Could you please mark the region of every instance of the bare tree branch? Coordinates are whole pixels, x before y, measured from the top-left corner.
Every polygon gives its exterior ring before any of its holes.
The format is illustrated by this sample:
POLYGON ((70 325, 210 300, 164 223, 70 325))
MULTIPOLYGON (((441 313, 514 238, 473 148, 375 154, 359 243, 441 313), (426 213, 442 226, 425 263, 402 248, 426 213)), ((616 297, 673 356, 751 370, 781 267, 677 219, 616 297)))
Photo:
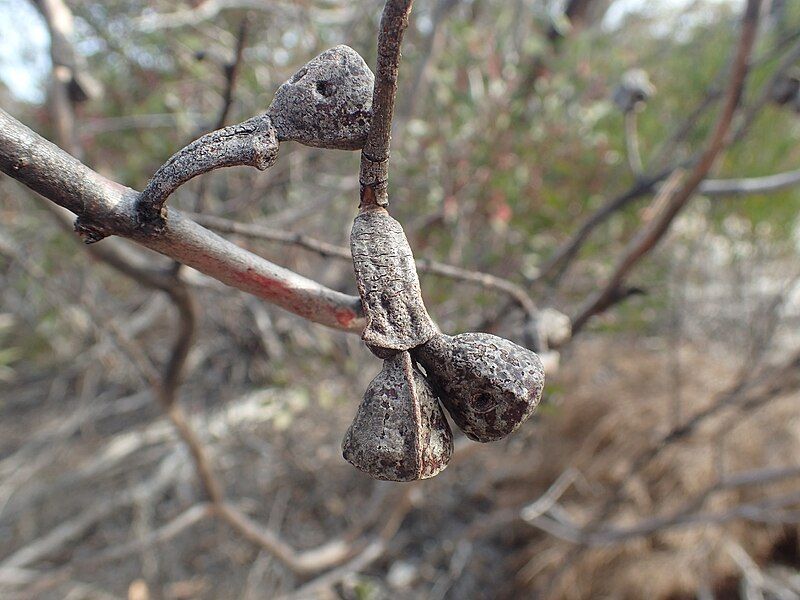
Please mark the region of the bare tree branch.
POLYGON ((737 143, 745 136, 765 105, 769 102, 775 84, 800 58, 800 38, 794 42, 794 43, 784 55, 768 80, 762 87, 759 95, 755 101, 744 110, 740 121, 732 137, 731 143, 737 143))
MULTIPOLYGON (((637 181, 625 192, 608 201, 581 224, 573 235, 557 249, 543 265, 535 280, 547 280, 558 281, 594 230, 614 214, 639 199, 657 190, 659 184, 671 174, 675 168, 688 167, 696 163, 696 158, 692 157, 677 165, 670 166, 651 176, 645 176, 637 181)), ((794 40, 768 81, 763 85, 757 100, 744 110, 744 114, 736 128, 731 140, 731 145, 743 139, 752 124, 769 99, 772 86, 800 57, 800 40, 794 40)), ((685 138, 705 111, 715 103, 723 93, 718 88, 717 80, 721 81, 726 73, 721 71, 701 102, 658 152, 658 156, 650 162, 656 164, 663 163, 665 158, 671 155, 678 143, 685 138)), ((775 181, 752 181, 753 193, 762 193, 759 185, 764 185, 764 193, 784 188, 775 181)), ((715 188, 729 189, 728 184, 709 179, 708 191, 703 189, 707 182, 701 184, 701 190, 707 195, 716 195, 715 188)), ((770 53, 759 61, 771 60, 793 37, 778 43, 770 53)), ((739 180, 742 185, 737 185, 731 180, 731 187, 749 188, 745 180, 739 180)), ((731 195, 738 195, 739 191, 731 190, 731 195)), ((730 195, 721 190, 719 195, 730 195)))
POLYGON ((240 72, 245 47, 247 43, 247 38, 249 23, 249 19, 245 15, 240 23, 237 35, 235 53, 232 62, 225 65, 225 72, 226 84, 223 96, 223 103, 216 123, 213 129, 221 129, 225 124, 233 102, 233 96, 240 72))
POLYGON ((275 11, 274 3, 266 3, 261 0, 204 0, 191 8, 168 13, 147 13, 136 19, 136 26, 143 31, 147 32, 165 29, 196 25, 200 23, 215 18, 222 10, 247 9, 253 9, 265 11, 275 11))
POLYGON ((422 59, 418 61, 417 68, 412 80, 413 82, 409 89, 403 113, 403 118, 408 119, 414 115, 419 102, 426 97, 427 85, 434 64, 439 53, 444 46, 445 34, 441 26, 449 14, 459 5, 461 0, 437 0, 433 13, 431 28, 424 42, 424 49, 422 53, 422 59))
POLYGON ((655 247, 669 229, 672 222, 693 195, 714 164, 719 154, 730 142, 727 138, 734 115, 740 99, 747 73, 749 56, 756 36, 760 5, 760 0, 748 0, 742 22, 742 29, 723 109, 705 150, 692 170, 674 190, 669 186, 664 186, 653 202, 653 206, 664 207, 640 232, 627 246, 612 275, 602 289, 589 300, 573 320, 573 332, 580 331, 591 317, 605 310, 612 305, 629 272, 655 247))
POLYGON ((670 167, 651 177, 638 181, 629 190, 605 203, 601 208, 587 218, 569 240, 560 246, 542 266, 536 278, 537 280, 558 279, 565 271, 568 265, 577 254, 594 229, 615 213, 627 206, 634 201, 652 192, 660 182, 670 175, 673 169, 670 167))
MULTIPOLYGON (((251 223, 242 223, 218 217, 191 213, 189 217, 200 224, 218 232, 242 235, 250 238, 263 239, 283 244, 296 246, 323 256, 352 261, 352 256, 349 248, 333 244, 302 234, 251 223)), ((534 317, 538 312, 537 306, 523 287, 509 280, 484 272, 473 271, 424 258, 416 258, 417 271, 474 284, 485 289, 494 290, 509 296, 529 317, 534 317)))
POLYGON ((757 502, 737 505, 728 510, 720 512, 681 511, 668 515, 649 518, 628 527, 611 527, 588 531, 571 522, 566 522, 544 515, 532 519, 528 522, 555 536, 570 542, 588 546, 602 546, 666 531, 671 529, 696 525, 721 524, 736 520, 776 524, 800 522, 800 511, 780 510, 800 503, 800 493, 795 492, 757 502))
POLYGON ((38 135, 0 109, 0 170, 23 183, 46 198, 70 210, 81 218, 81 231, 88 236, 95 229, 126 237, 238 289, 254 294, 304 318, 333 328, 356 333, 363 327, 360 299, 332 290, 244 250, 203 228, 185 217, 178 211, 170 209, 168 223, 163 232, 152 236, 142 233, 137 226, 136 204, 137 192, 101 176, 38 135))
POLYGON ((626 152, 630 169, 636 180, 643 174, 643 165, 639 146, 638 123, 637 111, 633 109, 624 113, 624 124, 626 148, 626 152))
POLYGON ((784 190, 800 184, 800 169, 781 173, 759 177, 735 179, 705 179, 698 188, 698 192, 704 195, 713 197, 722 196, 739 196, 765 194, 784 190))

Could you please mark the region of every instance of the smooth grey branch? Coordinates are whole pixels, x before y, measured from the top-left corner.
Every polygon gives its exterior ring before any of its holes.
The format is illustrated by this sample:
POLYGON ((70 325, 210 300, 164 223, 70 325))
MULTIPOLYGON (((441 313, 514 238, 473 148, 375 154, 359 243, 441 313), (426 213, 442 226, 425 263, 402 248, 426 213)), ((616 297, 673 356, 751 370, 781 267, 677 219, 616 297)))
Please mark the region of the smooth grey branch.
POLYGON ((159 235, 147 235, 137 226, 135 203, 139 195, 136 191, 105 178, 59 148, 45 140, 0 109, 0 170, 52 201, 80 216, 80 233, 96 231, 101 235, 121 235, 210 276, 226 284, 260 297, 304 318, 337 329, 360 333, 364 326, 360 299, 338 292, 272 263, 237 246, 198 225, 177 211, 170 211, 168 224, 159 235))

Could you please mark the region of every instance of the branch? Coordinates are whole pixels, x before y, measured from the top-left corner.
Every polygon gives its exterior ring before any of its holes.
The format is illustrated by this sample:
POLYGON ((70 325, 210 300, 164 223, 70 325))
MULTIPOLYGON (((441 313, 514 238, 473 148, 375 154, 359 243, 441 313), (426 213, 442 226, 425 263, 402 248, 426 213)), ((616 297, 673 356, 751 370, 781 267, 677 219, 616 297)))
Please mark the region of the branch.
POLYGON ((632 173, 636 179, 640 178, 643 172, 643 165, 639 145, 639 140, 637 122, 637 112, 634 108, 624 113, 624 126, 626 147, 628 162, 632 173))
MULTIPOLYGON (((681 510, 670 515, 650 517, 628 527, 607 527, 597 530, 589 531, 569 520, 557 519, 544 515, 539 516, 527 522, 557 537, 573 543, 589 546, 605 546, 609 544, 622 542, 630 539, 648 536, 677 528, 697 525, 722 524, 737 520, 771 524, 795 523, 800 521, 800 511, 784 510, 800 502, 800 493, 795 491, 778 497, 765 499, 760 502, 741 504, 722 512, 706 512, 681 510)), ((715 491, 716 487, 705 491, 699 495, 703 497, 715 491)), ((691 500, 688 505, 694 505, 697 500, 691 500)))
POLYGON ((770 100, 773 89, 776 83, 800 58, 800 39, 795 41, 783 57, 769 79, 762 87, 760 95, 750 106, 746 108, 739 124, 732 137, 731 143, 737 143, 745 136, 763 108, 770 100))
POLYGON ((233 100, 233 95, 241 68, 244 50, 247 42, 247 37, 249 24, 249 20, 246 15, 241 21, 238 29, 235 53, 233 61, 225 66, 226 85, 223 97, 223 103, 214 129, 220 129, 225 125, 233 100))
MULTIPOLYGON (((641 472, 649 466, 662 451, 689 435, 711 416, 728 407, 732 407, 740 411, 752 410, 761 406, 774 397, 795 391, 800 385, 800 352, 780 367, 765 370, 753 379, 749 368, 744 370, 740 379, 708 407, 700 411, 685 423, 675 427, 631 461, 621 481, 634 481, 641 472)), ((611 497, 606 500, 591 521, 579 529, 571 528, 565 532, 573 538, 565 538, 577 543, 585 536, 589 536, 594 532, 600 531, 614 509, 622 501, 625 486, 618 486, 611 497)), ((795 476, 791 468, 784 470, 776 470, 774 474, 764 473, 761 480, 744 474, 739 474, 725 480, 734 486, 765 482, 774 475, 775 479, 795 476)), ((574 549, 562 564, 567 564, 576 557, 580 549, 574 549)), ((549 583, 551 588, 564 571, 560 570, 549 583)), ((560 535, 555 531, 547 530, 556 535, 560 535)), ((566 530, 562 525, 561 532, 566 530)))
MULTIPOLYGON (((582 223, 572 237, 560 246, 540 269, 534 280, 548 280, 557 281, 563 274, 592 232, 596 228, 617 212, 627 207, 633 202, 657 189, 658 184, 671 174, 674 169, 670 168, 646 179, 636 182, 629 190, 607 202, 582 223)), ((715 197, 763 194, 780 191, 800 184, 800 169, 767 176, 737 179, 705 179, 698 188, 698 192, 706 196, 715 197)))
POLYGON ((12 568, 21 568, 40 560, 50 553, 59 549, 82 534, 101 520, 133 502, 138 497, 146 496, 153 497, 161 493, 174 483, 179 464, 179 457, 173 453, 163 460, 156 471, 150 478, 135 486, 104 499, 89 507, 73 518, 62 522, 59 526, 8 556, 0 564, 0 572, 12 568))
POLYGON ((397 86, 401 44, 404 32, 407 27, 413 0, 387 0, 382 15, 378 40, 378 56, 372 102, 372 113, 369 133, 361 154, 360 177, 360 189, 361 205, 375 204, 381 206, 388 206, 388 162, 390 150, 391 129, 397 86))
POLYGON ((103 177, 20 123, 0 108, 0 170, 23 183, 46 198, 78 215, 80 231, 89 237, 96 231, 125 237, 206 274, 226 284, 260 297, 302 317, 329 327, 355 333, 363 329, 360 299, 330 289, 240 248, 198 225, 175 210, 169 209, 168 225, 158 235, 147 235, 138 228, 135 206, 138 195, 136 191, 103 177))
POLYGON ((698 192, 707 196, 740 196, 770 193, 783 190, 800 184, 800 169, 781 173, 759 177, 736 179, 707 179, 700 184, 698 192))
POLYGON ((605 285, 579 312, 573 321, 573 332, 579 331, 591 317, 609 308, 613 303, 629 272, 652 250, 668 231, 673 220, 685 206, 713 166, 720 153, 730 143, 727 139, 731 124, 741 96, 748 69, 748 61, 757 30, 760 5, 760 0, 748 0, 742 23, 742 29, 723 109, 705 150, 692 170, 674 189, 670 186, 664 186, 653 202, 653 207, 664 207, 628 245, 614 272, 605 285))
MULTIPOLYGON (((256 224, 242 223, 218 217, 192 213, 188 216, 202 225, 218 232, 242 235, 250 238, 261 239, 288 245, 292 245, 318 254, 322 256, 352 261, 352 256, 349 248, 339 246, 302 234, 256 224)), ((494 290, 509 296, 530 318, 538 315, 538 308, 523 287, 509 280, 488 273, 469 270, 443 263, 422 258, 417 258, 416 263, 417 271, 475 284, 485 289, 494 290)))
POLYGON ((192 8, 168 13, 147 13, 134 20, 134 26, 145 33, 164 29, 175 28, 190 25, 195 26, 205 21, 213 19, 223 10, 242 9, 255 9, 269 12, 274 9, 274 3, 266 3, 261 0, 205 0, 192 8))
POLYGON ((652 192, 660 182, 670 175, 673 169, 669 168, 651 177, 636 182, 629 190, 610 200, 584 221, 570 239, 559 247, 541 268, 536 280, 553 279, 558 279, 565 271, 568 265, 577 254, 594 229, 618 211, 624 208, 634 201, 652 192))
MULTIPOLYGON (((654 175, 636 182, 629 190, 610 200, 582 223, 572 237, 560 246, 542 266, 536 281, 549 279, 555 281, 561 278, 570 264, 594 229, 603 223, 615 213, 633 202, 657 189, 657 185, 672 173, 676 166, 671 166, 654 175)), ((800 58, 800 40, 795 40, 768 81, 763 87, 758 100, 745 110, 744 115, 732 137, 732 144, 742 139, 762 108, 769 100, 769 94, 775 81, 800 58)), ((662 162, 688 134, 705 111, 719 99, 722 93, 718 88, 718 80, 722 80, 726 71, 720 71, 711 85, 705 97, 658 152, 658 157, 649 162, 658 164, 662 162)), ((770 54, 759 61, 771 60, 777 52, 787 41, 783 40, 770 54)), ((695 158, 690 158, 678 166, 689 167, 695 163, 695 158)), ((712 183, 708 192, 701 188, 706 195, 715 195, 714 188, 716 184, 712 183)), ((773 191, 777 187, 763 191, 773 191)), ((760 189, 752 193, 761 193, 760 189)), ((769 182, 762 181, 766 186, 769 182)))
POLYGON ((433 11, 431 28, 424 42, 424 47, 421 60, 418 60, 417 67, 406 101, 406 106, 403 115, 407 121, 415 114, 418 103, 426 97, 428 80, 438 55, 444 46, 445 34, 441 26, 447 17, 459 4, 461 0, 438 0, 433 11))

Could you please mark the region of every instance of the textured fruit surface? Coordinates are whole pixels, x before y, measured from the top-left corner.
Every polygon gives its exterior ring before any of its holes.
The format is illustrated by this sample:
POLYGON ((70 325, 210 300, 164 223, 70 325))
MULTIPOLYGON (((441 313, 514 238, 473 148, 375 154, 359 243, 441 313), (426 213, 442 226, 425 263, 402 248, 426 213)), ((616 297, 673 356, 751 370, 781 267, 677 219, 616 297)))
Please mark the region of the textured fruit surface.
POLYGON ((465 333, 453 337, 440 334, 413 351, 414 358, 423 366, 431 383, 456 424, 473 440, 485 442, 501 439, 513 431, 532 414, 540 399, 544 385, 544 371, 539 357, 533 352, 500 337, 482 333, 465 333))
POLYGON ((362 57, 353 49, 344 45, 339 45, 322 53, 307 63, 279 88, 267 112, 275 124, 280 140, 293 140, 307 145, 325 148, 352 150, 361 149, 366 141, 370 123, 374 76, 362 57))
POLYGON ((410 481, 434 476, 446 467, 453 450, 452 434, 443 412, 430 386, 414 367, 408 353, 402 352, 386 360, 382 370, 369 385, 355 418, 343 440, 343 455, 346 460, 374 478, 395 481, 410 481))
POLYGON ((364 308, 367 324, 361 337, 375 353, 384 358, 393 351, 405 351, 422 344, 437 334, 438 330, 428 314, 422 299, 420 285, 411 248, 400 224, 382 208, 374 208, 361 213, 355 218, 351 234, 351 247, 357 284, 364 308))

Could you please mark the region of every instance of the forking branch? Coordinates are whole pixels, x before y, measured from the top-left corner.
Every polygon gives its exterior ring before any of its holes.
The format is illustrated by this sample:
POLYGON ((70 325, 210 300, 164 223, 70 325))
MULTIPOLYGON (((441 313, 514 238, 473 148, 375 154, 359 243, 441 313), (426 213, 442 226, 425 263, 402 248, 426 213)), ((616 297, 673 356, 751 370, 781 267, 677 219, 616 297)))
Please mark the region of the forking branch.
POLYGON ((360 299, 329 288, 270 262, 233 244, 191 221, 176 210, 169 209, 166 227, 157 235, 149 235, 139 229, 135 208, 138 192, 102 176, 34 132, 0 109, 0 170, 23 183, 36 192, 107 232, 130 239, 144 246, 180 262, 237 289, 248 292, 309 320, 336 329, 357 333, 362 328, 360 299))
POLYGON ((579 331, 593 315, 600 313, 613 304, 620 295, 619 291, 629 273, 639 261, 653 249, 668 231, 672 222, 692 197, 715 163, 720 154, 730 142, 729 135, 731 124, 740 100, 747 73, 750 54, 756 36, 761 0, 748 0, 742 22, 742 28, 723 108, 705 149, 694 167, 685 177, 678 171, 673 172, 674 185, 664 184, 652 204, 659 211, 652 221, 646 224, 624 251, 613 273, 601 290, 586 303, 573 320, 573 332, 579 331))

